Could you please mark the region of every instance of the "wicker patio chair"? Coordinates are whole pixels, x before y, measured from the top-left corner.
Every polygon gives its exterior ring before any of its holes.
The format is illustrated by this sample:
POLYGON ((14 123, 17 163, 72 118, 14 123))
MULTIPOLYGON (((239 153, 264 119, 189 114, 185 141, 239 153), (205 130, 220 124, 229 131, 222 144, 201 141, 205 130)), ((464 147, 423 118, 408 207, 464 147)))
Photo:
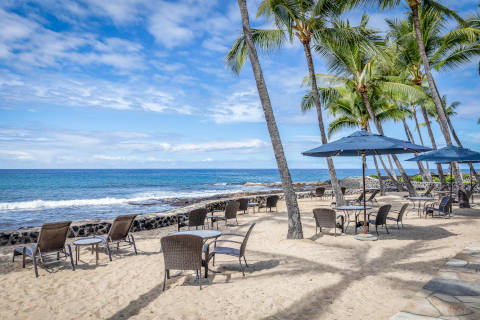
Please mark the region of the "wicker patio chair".
POLYGON ((226 227, 229 219, 234 219, 236 220, 236 224, 238 225, 237 214, 240 204, 238 201, 230 201, 225 207, 225 212, 224 216, 222 216, 216 217, 213 221, 215 222, 216 220, 217 224, 217 229, 218 227, 218 222, 219 220, 223 220, 225 221, 225 225, 226 227))
POLYGON ((138 214, 128 215, 118 216, 114 219, 112 224, 107 235, 96 235, 94 236, 101 239, 106 248, 110 261, 112 261, 110 244, 117 244, 117 253, 121 243, 126 243, 126 246, 132 246, 136 255, 137 251, 134 236, 129 232, 132 226, 135 218, 138 214))
POLYGON ((466 192, 462 191, 463 190, 458 190, 458 198, 459 208, 470 208, 469 199, 469 197, 466 192))
POLYGON ((163 291, 165 290, 167 279, 170 279, 170 270, 195 270, 197 279, 201 291, 201 283, 200 283, 202 263, 202 256, 203 240, 200 236, 180 234, 182 235, 169 235, 161 238, 161 246, 164 258, 165 274, 164 276, 163 291))
POLYGON ((277 203, 279 199, 279 196, 277 195, 272 195, 267 197, 266 202, 266 203, 265 207, 267 211, 267 207, 271 213, 273 207, 274 209, 275 207, 275 211, 277 211, 277 203))
POLYGON ((337 216, 335 210, 323 208, 317 208, 313 210, 313 214, 315 219, 316 225, 316 235, 319 228, 321 233, 323 228, 334 228, 334 234, 336 237, 336 229, 340 227, 342 234, 344 231, 344 216, 342 215, 337 216), (339 218, 340 222, 336 222, 339 218))
POLYGON ((238 200, 239 204, 239 211, 243 211, 244 214, 248 213, 249 203, 249 199, 245 198, 242 198, 238 200))
POLYGON ((49 223, 42 225, 36 245, 27 246, 14 249, 13 256, 13 263, 15 260, 15 256, 22 255, 23 259, 23 268, 25 268, 26 258, 27 256, 32 258, 34 267, 35 276, 38 277, 37 257, 39 258, 41 263, 45 265, 45 255, 56 254, 56 260, 59 260, 61 252, 66 258, 70 257, 72 268, 75 271, 71 247, 70 244, 65 244, 66 240, 71 222, 71 221, 63 222, 49 223), (68 247, 68 253, 66 250, 68 247))
MULTIPOLYGON (((375 225, 375 227, 377 235, 379 235, 378 230, 378 226, 385 226, 387 233, 389 233, 388 227, 386 222, 388 214, 391 208, 391 204, 387 204, 380 207, 377 213, 378 214, 368 214, 367 221, 368 231, 370 227, 370 225, 375 225), (371 219, 371 217, 375 217, 375 219, 371 219)), ((364 225, 362 220, 361 222, 359 217, 363 215, 357 215, 356 218, 355 231, 356 233, 357 228, 364 225)))
POLYGON ((215 264, 215 257, 217 254, 221 254, 233 256, 238 257, 240 266, 243 276, 245 276, 244 268, 240 259, 243 258, 246 266, 248 269, 247 259, 246 261, 245 253, 248 240, 252 230, 256 223, 252 223, 249 228, 245 235, 229 233, 223 233, 222 236, 234 236, 243 238, 243 240, 241 241, 222 239, 219 240, 217 239, 207 244, 206 246, 210 246, 213 242, 215 248, 210 252, 206 261, 207 265, 209 260, 213 258, 213 267, 215 264), (240 244, 240 248, 225 247, 221 246, 217 246, 217 243, 231 243, 240 244))
POLYGON ((196 231, 201 226, 203 230, 205 226, 205 219, 207 215, 207 211, 206 208, 199 208, 191 211, 185 215, 181 215, 178 217, 183 217, 184 219, 183 220, 179 219, 178 220, 178 231, 180 231, 180 228, 184 227, 188 227, 188 230, 190 230, 190 227, 195 227, 196 231))
POLYGON ((402 227, 402 229, 404 228, 403 223, 403 217, 405 213, 408 206, 408 204, 403 204, 399 211, 398 212, 391 210, 392 213, 398 213, 397 216, 398 217, 388 217, 387 215, 387 219, 393 221, 397 223, 397 229, 400 229, 399 226, 400 223, 402 227))
POLYGON ((345 196, 346 190, 348 188, 344 187, 341 187, 341 191, 343 196, 345 196))
POLYGON ((433 219, 435 214, 445 217, 446 216, 450 216, 453 202, 453 198, 449 196, 446 196, 441 199, 440 203, 436 202, 435 202, 430 206, 425 207, 425 216, 428 216, 428 214, 431 214, 433 219))

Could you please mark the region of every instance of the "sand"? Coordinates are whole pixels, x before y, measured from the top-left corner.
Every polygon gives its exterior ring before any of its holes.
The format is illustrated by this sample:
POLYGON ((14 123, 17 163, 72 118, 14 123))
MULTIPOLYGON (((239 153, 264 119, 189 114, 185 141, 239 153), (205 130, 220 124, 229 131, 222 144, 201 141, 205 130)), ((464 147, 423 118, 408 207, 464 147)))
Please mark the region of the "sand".
MULTIPOLYGON (((174 226, 147 232, 136 233, 138 252, 137 257, 130 250, 121 250, 110 262, 105 254, 101 252, 99 264, 95 265, 94 255, 84 249, 77 270, 73 272, 67 262, 55 263, 49 267, 39 269, 40 277, 35 279, 32 263, 28 262, 25 270, 21 265, 21 258, 12 264, 11 257, 12 247, 0 247, 0 301, 1 319, 232 319, 387 319, 398 311, 437 271, 451 257, 468 245, 479 245, 480 210, 456 210, 456 217, 449 219, 426 219, 417 217, 416 211, 410 210, 405 220, 405 230, 397 230, 392 226, 389 236, 381 229, 380 240, 375 242, 361 242, 353 238, 351 228, 347 234, 334 237, 333 230, 324 230, 323 234, 316 235, 311 208, 328 206, 331 200, 305 199, 299 201, 305 240, 286 240, 287 220, 284 203, 280 203, 278 213, 253 213, 239 216, 240 227, 228 227, 228 232, 245 232, 251 222, 257 222, 247 247, 247 258, 250 266, 243 278, 235 258, 219 256, 213 269, 220 272, 201 280, 204 288, 200 292, 193 273, 188 271, 168 281, 166 291, 162 293, 163 269, 163 257, 160 251, 160 237, 175 230, 174 226)), ((395 208, 399 208, 403 200, 400 194, 393 193, 379 199, 379 203, 392 203, 395 208)))

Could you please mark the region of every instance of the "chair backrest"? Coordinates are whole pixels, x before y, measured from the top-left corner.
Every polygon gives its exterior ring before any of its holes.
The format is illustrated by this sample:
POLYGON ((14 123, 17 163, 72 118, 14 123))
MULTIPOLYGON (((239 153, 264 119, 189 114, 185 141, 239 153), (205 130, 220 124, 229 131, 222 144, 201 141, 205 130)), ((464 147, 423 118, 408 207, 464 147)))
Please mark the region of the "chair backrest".
POLYGON ((400 222, 403 220, 404 213, 405 213, 408 206, 408 204, 403 204, 398 214, 397 221, 400 222))
POLYGON ((316 196, 319 197, 323 197, 323 196, 325 193, 325 188, 323 187, 317 187, 316 190, 316 196))
POLYGON ((431 193, 435 187, 436 186, 432 184, 432 186, 431 184, 423 194, 423 196, 431 196, 431 193))
POLYGON ((462 208, 470 208, 469 200, 469 196, 463 191, 462 190, 458 190, 458 199, 459 207, 462 208))
POLYGON ((375 189, 371 195, 369 197, 367 201, 370 201, 374 199, 376 195, 381 191, 377 189, 375 189))
POLYGON ((128 215, 118 216, 114 219, 108 234, 107 239, 113 241, 125 239, 127 237, 134 220, 137 215, 138 214, 131 214, 133 215, 128 215))
POLYGON ((240 247, 240 257, 244 256, 246 248, 247 242, 249 238, 251 232, 256 223, 252 223, 247 232, 240 247))
POLYGON ((64 222, 48 223, 42 225, 37 243, 36 251, 44 252, 55 251, 59 250, 64 248, 70 225, 73 222, 69 221, 64 222))
POLYGON ((453 201, 453 200, 450 196, 446 196, 442 198, 438 208, 440 212, 447 213, 449 213, 450 208, 453 201))
POLYGON ((207 214, 207 212, 206 208, 199 208, 189 212, 188 215, 189 219, 188 220, 188 225, 191 227, 199 226, 203 226, 205 223, 205 218, 207 214))
POLYGON ((345 195, 346 191, 346 187, 341 187, 342 196, 343 195, 345 195))
POLYGON ((389 212, 391 208, 391 205, 389 204, 385 204, 387 205, 382 205, 379 209, 376 218, 376 225, 386 224, 386 220, 389 212))
POLYGON ((161 238, 161 245, 164 257, 165 269, 184 270, 197 270, 201 269, 202 263, 202 256, 203 240, 200 236, 182 234, 184 235, 169 235, 161 238))
POLYGON ((359 196, 356 200, 358 202, 364 201, 363 200, 363 199, 366 193, 366 191, 362 191, 359 196))
POLYGON ((277 203, 279 199, 279 196, 277 195, 271 195, 273 196, 268 196, 266 200, 266 207, 270 208, 278 206, 277 205, 277 203))
POLYGON ((237 201, 232 201, 228 203, 225 208, 225 218, 228 219, 236 218, 237 212, 239 209, 240 203, 237 201))
POLYGON ((246 198, 242 198, 238 200, 239 204, 239 210, 243 211, 248 210, 249 201, 250 200, 246 198))
POLYGON ((325 208, 315 208, 314 210, 313 208, 313 213, 316 223, 317 226, 319 227, 334 228, 336 224, 336 213, 334 210, 325 208))

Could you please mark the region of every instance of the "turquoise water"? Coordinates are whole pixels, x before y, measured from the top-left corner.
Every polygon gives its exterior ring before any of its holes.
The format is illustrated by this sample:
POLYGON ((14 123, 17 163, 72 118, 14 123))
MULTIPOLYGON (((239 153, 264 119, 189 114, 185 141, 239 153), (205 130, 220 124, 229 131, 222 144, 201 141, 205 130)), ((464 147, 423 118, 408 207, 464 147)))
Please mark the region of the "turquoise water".
MULTIPOLYGON (((162 212, 173 208, 169 204, 162 202, 166 198, 197 198, 246 191, 259 191, 270 190, 264 186, 245 186, 245 183, 279 182, 280 178, 277 169, 266 169, 244 170, 239 169, 223 170, 208 170, 184 169, 174 170, 163 170, 0 170, 0 229, 9 229, 30 226, 36 226, 46 222, 65 220, 79 220, 95 218, 110 218, 120 214, 162 212)), ((310 181, 323 181, 329 179, 328 171, 324 169, 291 169, 292 179, 297 182, 310 181)), ((349 176, 361 176, 361 170, 353 169, 338 169, 337 174, 340 179, 349 176)), ((375 173, 372 169, 367 173, 375 173)))

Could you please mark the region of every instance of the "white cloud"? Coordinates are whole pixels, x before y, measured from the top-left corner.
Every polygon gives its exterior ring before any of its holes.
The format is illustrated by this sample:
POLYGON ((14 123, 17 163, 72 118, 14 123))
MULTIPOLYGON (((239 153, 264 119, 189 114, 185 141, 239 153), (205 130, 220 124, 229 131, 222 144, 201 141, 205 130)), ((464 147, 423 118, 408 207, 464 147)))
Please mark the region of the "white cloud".
POLYGON ((218 123, 241 122, 262 122, 264 118, 263 112, 260 106, 259 98, 256 89, 252 89, 244 91, 239 91, 227 97, 226 101, 222 102, 217 106, 209 109, 212 118, 218 123))

